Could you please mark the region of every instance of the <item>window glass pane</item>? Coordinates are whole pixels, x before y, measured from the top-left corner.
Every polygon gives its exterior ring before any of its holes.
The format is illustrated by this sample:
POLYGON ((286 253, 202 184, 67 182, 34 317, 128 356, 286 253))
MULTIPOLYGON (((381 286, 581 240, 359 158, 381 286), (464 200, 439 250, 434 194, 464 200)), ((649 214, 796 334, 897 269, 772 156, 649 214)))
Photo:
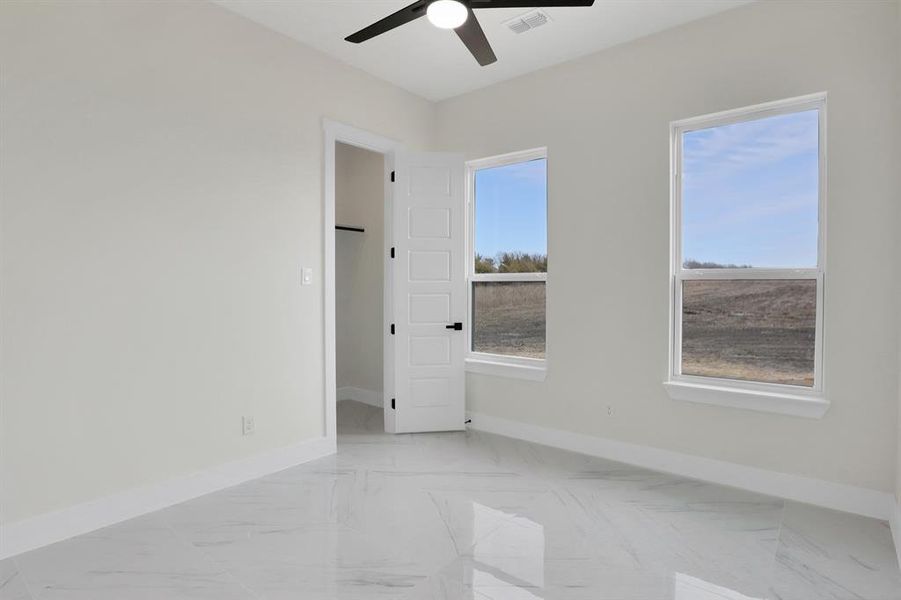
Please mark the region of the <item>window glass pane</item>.
POLYGON ((682 374, 805 386, 813 386, 814 368, 816 316, 816 280, 685 280, 683 285, 682 334, 682 374))
POLYGON ((475 264, 474 269, 476 273, 504 272, 547 272, 547 162, 545 158, 498 167, 481 169, 475 172, 475 264))
POLYGON ((682 255, 685 268, 713 268, 727 266, 782 268, 815 268, 817 264, 819 155, 818 109, 685 132, 682 138, 682 255))
POLYGON ((545 299, 546 285, 544 281, 534 282, 473 282, 473 321, 472 350, 478 352, 545 359, 545 346, 546 324, 545 299))

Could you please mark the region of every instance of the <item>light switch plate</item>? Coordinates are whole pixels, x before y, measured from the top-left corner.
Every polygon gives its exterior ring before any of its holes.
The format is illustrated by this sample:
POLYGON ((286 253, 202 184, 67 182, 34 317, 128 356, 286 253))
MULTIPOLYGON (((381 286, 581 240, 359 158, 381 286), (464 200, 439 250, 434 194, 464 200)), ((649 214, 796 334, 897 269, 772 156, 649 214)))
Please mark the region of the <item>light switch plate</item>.
POLYGON ((302 282, 301 280, 302 285, 311 285, 313 278, 313 269, 309 267, 304 267, 302 270, 302 282))

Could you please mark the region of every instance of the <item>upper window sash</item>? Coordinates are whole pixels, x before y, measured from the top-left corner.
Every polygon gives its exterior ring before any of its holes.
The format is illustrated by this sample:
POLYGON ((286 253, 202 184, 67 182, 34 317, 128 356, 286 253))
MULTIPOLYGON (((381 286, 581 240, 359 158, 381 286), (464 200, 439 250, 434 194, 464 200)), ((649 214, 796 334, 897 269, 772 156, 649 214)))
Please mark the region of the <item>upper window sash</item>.
MULTIPOLYGON (((784 271, 824 273, 825 268, 826 248, 825 244, 827 144, 826 134, 827 94, 823 92, 758 105, 675 121, 670 125, 671 141, 671 274, 685 276, 689 273, 709 274, 718 271, 735 273, 755 270, 775 273, 784 271), (753 267, 745 269, 684 269, 682 230, 682 144, 683 134, 695 131, 809 110, 818 110, 818 194, 818 219, 817 264, 815 268, 778 268, 766 269, 753 267)), ((728 278, 721 275, 708 275, 712 278, 728 278)), ((746 275, 737 279, 753 278, 746 275)), ((774 274, 774 278, 784 278, 774 274)))
POLYGON ((467 210, 466 233, 466 272, 468 281, 546 281, 546 273, 475 273, 475 180, 476 172, 483 169, 499 167, 547 158, 547 148, 540 147, 486 158, 470 160, 466 162, 466 200, 467 210))

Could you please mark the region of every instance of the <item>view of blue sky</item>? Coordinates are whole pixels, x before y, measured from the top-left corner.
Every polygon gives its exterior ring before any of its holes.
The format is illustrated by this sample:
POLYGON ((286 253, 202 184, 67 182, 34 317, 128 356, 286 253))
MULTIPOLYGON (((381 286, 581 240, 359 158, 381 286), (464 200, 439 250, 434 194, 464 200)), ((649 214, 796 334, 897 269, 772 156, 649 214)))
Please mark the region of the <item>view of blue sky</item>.
MULTIPOLYGON (((812 110, 687 132, 683 136, 682 194, 683 212, 683 259, 724 264, 751 265, 757 267, 815 267, 817 258, 818 207, 818 112, 812 110)), ((478 254, 491 257, 506 251, 546 254, 547 182, 546 158, 516 164, 479 170, 475 176, 475 249, 478 254)))
POLYGON ((475 175, 475 253, 494 258, 499 252, 513 251, 542 254, 547 254, 547 159, 540 159, 515 164, 478 170, 475 175))
POLYGON ((815 267, 817 263, 818 208, 818 110, 806 111, 688 132, 683 135, 682 195, 683 259, 760 267, 815 267))

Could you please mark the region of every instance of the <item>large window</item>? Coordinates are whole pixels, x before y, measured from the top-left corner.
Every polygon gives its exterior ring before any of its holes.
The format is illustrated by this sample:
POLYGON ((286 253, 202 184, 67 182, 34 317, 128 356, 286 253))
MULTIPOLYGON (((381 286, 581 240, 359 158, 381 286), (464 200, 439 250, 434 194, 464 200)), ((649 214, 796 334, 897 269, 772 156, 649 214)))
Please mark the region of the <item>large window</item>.
POLYGON ((541 149, 468 162, 469 251, 468 266, 470 293, 469 370, 498 374, 539 378, 544 369, 546 354, 547 209, 547 162, 545 150, 541 149))
POLYGON ((672 337, 669 391, 674 397, 810 416, 820 416, 827 406, 823 398, 822 349, 824 194, 825 170, 825 96, 816 95, 673 123, 672 337))

